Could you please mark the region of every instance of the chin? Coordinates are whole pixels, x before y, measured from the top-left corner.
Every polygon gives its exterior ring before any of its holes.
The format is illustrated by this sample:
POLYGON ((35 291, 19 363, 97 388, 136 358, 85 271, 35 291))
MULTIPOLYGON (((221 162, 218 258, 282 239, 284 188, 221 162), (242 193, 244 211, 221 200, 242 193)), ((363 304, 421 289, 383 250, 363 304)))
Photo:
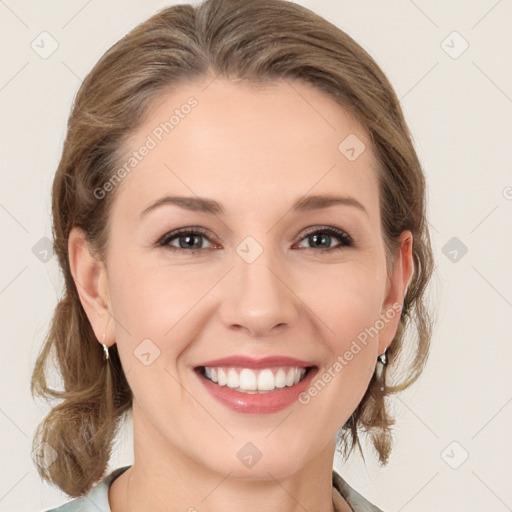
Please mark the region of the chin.
POLYGON ((218 444, 215 450, 210 449, 207 455, 204 450, 198 462, 201 466, 223 475, 229 475, 231 479, 262 481, 286 478, 294 474, 307 463, 315 455, 304 449, 308 444, 308 439, 297 439, 293 442, 289 442, 291 436, 288 436, 288 442, 283 441, 283 435, 271 440, 273 433, 266 440, 264 436, 252 436, 248 434, 242 438, 232 439, 222 448, 218 444), (206 454, 209 459, 204 459, 206 454))

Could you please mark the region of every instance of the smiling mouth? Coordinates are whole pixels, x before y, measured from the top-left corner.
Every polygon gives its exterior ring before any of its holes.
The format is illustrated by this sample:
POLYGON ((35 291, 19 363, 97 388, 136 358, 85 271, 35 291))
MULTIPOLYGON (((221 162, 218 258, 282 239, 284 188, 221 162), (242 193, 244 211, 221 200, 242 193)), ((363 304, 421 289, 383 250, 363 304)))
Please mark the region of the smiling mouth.
POLYGON ((201 377, 215 384, 220 387, 226 387, 238 392, 250 394, 263 394, 280 391, 284 388, 289 388, 294 386, 301 382, 314 367, 313 366, 307 367, 285 366, 257 369, 238 367, 211 367, 199 366, 195 370, 201 377))

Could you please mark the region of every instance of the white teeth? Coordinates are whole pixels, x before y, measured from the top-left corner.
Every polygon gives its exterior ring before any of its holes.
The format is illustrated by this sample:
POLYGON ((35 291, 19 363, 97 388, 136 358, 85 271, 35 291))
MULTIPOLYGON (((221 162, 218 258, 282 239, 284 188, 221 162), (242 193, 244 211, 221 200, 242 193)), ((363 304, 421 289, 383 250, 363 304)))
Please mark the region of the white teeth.
POLYGON ((238 374, 235 370, 231 368, 228 372, 227 377, 227 387, 234 389, 239 387, 239 378, 238 374))
POLYGON ((257 384, 258 390, 263 390, 267 391, 275 389, 275 381, 273 373, 270 369, 264 369, 259 373, 258 378, 257 384))
POLYGON ((286 386, 286 375, 284 371, 280 368, 277 372, 275 376, 275 387, 280 388, 282 388, 286 386))
POLYGON ((219 386, 225 386, 227 383, 227 376, 225 372, 222 368, 218 368, 217 370, 217 374, 218 382, 219 386))
POLYGON ((257 378, 255 372, 249 369, 244 369, 240 372, 239 379, 239 387, 246 390, 254 390, 258 389, 257 378))
POLYGON ((247 368, 238 369, 232 368, 221 368, 205 367, 204 372, 206 378, 216 383, 220 386, 226 386, 232 389, 243 392, 272 391, 277 388, 291 387, 301 381, 304 377, 306 372, 306 368, 289 367, 279 368, 276 370, 269 369, 255 370, 247 368))

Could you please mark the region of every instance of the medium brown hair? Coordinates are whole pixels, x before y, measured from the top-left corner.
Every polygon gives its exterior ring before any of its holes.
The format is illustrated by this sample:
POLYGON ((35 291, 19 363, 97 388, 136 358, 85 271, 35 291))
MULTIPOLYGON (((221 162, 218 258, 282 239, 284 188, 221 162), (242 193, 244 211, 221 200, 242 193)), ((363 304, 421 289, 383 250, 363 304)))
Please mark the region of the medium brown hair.
POLYGON ((398 99, 385 75, 366 51, 342 30, 300 5, 282 0, 206 0, 200 6, 177 5, 164 9, 132 30, 102 56, 79 88, 69 119, 67 134, 52 190, 53 242, 65 282, 65 292, 56 307, 47 337, 37 359, 30 384, 32 395, 61 400, 38 426, 33 443, 36 465, 40 476, 73 497, 85 494, 106 472, 116 434, 132 404, 132 394, 123 371, 116 344, 110 350, 110 362, 105 364, 102 350, 81 304, 68 260, 68 236, 74 225, 83 229, 95 254, 104 261, 108 244, 108 221, 115 190, 99 201, 93 192, 114 176, 123 144, 141 122, 154 98, 180 84, 202 81, 211 76, 271 83, 281 79, 311 84, 328 95, 364 126, 379 164, 379 194, 383 235, 389 263, 393 260, 399 235, 404 229, 413 232, 414 271, 405 299, 398 330, 388 352, 389 365, 384 372, 385 386, 374 374, 364 397, 338 435, 339 447, 345 457, 358 445, 362 454, 358 432, 368 433, 383 466, 388 460, 392 444, 391 427, 394 421, 386 407, 386 397, 406 388, 419 377, 427 358, 432 325, 424 294, 434 266, 426 218, 424 177, 398 99), (56 365, 62 378, 63 392, 52 388, 47 381, 48 368, 56 365))

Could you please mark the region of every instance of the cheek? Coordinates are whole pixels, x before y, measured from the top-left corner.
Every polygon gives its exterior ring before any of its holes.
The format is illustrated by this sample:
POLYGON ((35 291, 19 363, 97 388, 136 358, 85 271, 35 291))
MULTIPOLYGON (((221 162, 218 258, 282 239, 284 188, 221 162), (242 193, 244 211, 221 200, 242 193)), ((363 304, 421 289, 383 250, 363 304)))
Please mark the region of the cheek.
POLYGON ((176 359, 184 347, 180 346, 180 338, 175 335, 187 313, 199 299, 202 293, 198 286, 188 286, 179 270, 172 273, 150 268, 138 259, 131 260, 119 258, 120 264, 115 266, 110 273, 110 291, 113 313, 116 323, 116 339, 126 374, 131 369, 137 369, 149 359, 155 366, 164 368, 175 364, 176 359), (148 352, 150 356, 141 356, 148 352))
POLYGON ((371 271, 370 268, 379 269, 378 265, 353 264, 349 271, 341 267, 329 275, 324 275, 316 280, 316 286, 300 296, 320 318, 318 325, 322 326, 323 339, 327 352, 326 365, 321 368, 313 383, 311 396, 322 395, 322 399, 316 403, 332 403, 331 411, 336 411, 336 425, 345 421, 363 397, 375 368, 376 362, 380 314, 385 290, 385 268, 371 271))
POLYGON ((338 272, 337 275, 326 276, 315 283, 324 286, 316 286, 307 293, 299 295, 315 314, 310 316, 315 319, 319 331, 319 352, 324 354, 327 365, 324 369, 331 367, 331 373, 342 376, 336 378, 337 383, 333 387, 338 389, 349 402, 355 396, 354 407, 362 395, 375 369, 379 334, 378 328, 384 289, 383 280, 368 272, 357 272, 355 268, 350 272, 338 272), (332 368, 334 362, 338 363, 336 368, 332 368))
POLYGON ((160 268, 150 267, 144 262, 135 258, 131 261, 125 258, 111 273, 111 298, 114 316, 116 321, 116 339, 123 369, 135 399, 146 414, 156 419, 170 399, 176 404, 181 404, 186 398, 177 382, 181 376, 176 368, 182 354, 187 348, 191 338, 197 334, 191 326, 187 313, 192 310, 192 318, 195 305, 208 289, 207 284, 197 280, 192 283, 191 276, 185 276, 181 269, 167 270, 160 268))
POLYGON ((126 322, 126 329, 133 335, 148 337, 152 334, 156 339, 163 340, 169 332, 200 299, 208 289, 208 278, 198 278, 197 273, 183 267, 167 268, 157 265, 149 265, 142 255, 131 260, 118 258, 119 264, 112 270, 110 280, 112 293, 111 294, 114 310, 120 321, 126 322))
POLYGON ((378 320, 382 305, 385 286, 385 276, 376 263, 370 264, 352 262, 352 264, 341 265, 329 272, 320 273, 313 279, 303 283, 305 288, 298 294, 304 302, 317 316, 330 343, 332 350, 338 354, 346 349, 347 345, 378 320))

